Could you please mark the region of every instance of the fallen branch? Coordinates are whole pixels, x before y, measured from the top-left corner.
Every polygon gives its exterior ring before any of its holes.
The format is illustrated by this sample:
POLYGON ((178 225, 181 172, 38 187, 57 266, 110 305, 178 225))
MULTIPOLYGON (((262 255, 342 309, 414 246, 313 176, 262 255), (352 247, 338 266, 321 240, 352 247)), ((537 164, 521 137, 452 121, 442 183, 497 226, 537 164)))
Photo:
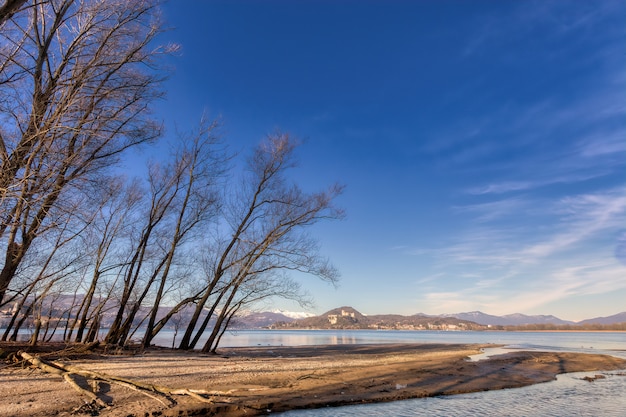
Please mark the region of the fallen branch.
POLYGON ((163 386, 143 383, 115 376, 88 370, 75 366, 63 364, 58 362, 49 362, 23 351, 19 351, 16 355, 44 372, 57 375, 63 378, 71 387, 82 395, 90 399, 91 403, 100 408, 104 408, 108 406, 103 400, 98 397, 96 392, 91 391, 80 386, 73 377, 73 375, 88 378, 97 381, 104 381, 110 384, 115 384, 140 392, 140 393, 158 401, 167 406, 163 399, 169 400, 170 406, 176 405, 176 401, 170 396, 175 395, 186 395, 200 402, 214 404, 212 400, 202 396, 201 394, 210 395, 210 392, 202 390, 176 389, 163 386))

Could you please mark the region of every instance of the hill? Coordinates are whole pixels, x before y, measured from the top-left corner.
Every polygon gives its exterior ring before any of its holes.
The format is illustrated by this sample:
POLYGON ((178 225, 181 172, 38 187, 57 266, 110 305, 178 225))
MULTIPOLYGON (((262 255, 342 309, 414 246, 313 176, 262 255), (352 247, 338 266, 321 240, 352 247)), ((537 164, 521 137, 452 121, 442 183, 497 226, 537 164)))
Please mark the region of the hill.
POLYGON ((577 323, 577 324, 581 325, 598 324, 607 325, 619 323, 626 323, 626 312, 623 312, 607 317, 600 317, 584 320, 577 323))
POLYGON ((460 313, 445 315, 443 316, 454 317, 460 319, 472 321, 479 324, 494 326, 516 326, 532 324, 550 324, 557 325, 576 324, 572 321, 566 321, 552 315, 533 315, 531 316, 518 313, 501 316, 496 316, 483 313, 479 311, 474 311, 472 312, 460 313))
POLYGON ((364 315, 352 307, 344 306, 326 312, 318 316, 287 322, 278 322, 272 325, 272 329, 374 329, 397 330, 481 330, 487 327, 473 322, 452 317, 437 317, 421 315, 407 316, 388 314, 390 315, 364 315))

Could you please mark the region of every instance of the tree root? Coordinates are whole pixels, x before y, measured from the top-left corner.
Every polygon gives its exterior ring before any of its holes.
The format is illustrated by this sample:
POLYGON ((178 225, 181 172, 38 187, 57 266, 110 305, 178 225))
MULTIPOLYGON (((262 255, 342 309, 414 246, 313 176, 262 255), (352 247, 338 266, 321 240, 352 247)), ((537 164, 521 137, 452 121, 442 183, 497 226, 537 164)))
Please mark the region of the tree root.
POLYGON ((115 376, 105 374, 88 370, 75 366, 63 364, 55 361, 46 361, 36 356, 31 355, 27 352, 19 351, 16 356, 21 358, 35 367, 47 373, 58 375, 64 379, 71 387, 82 395, 90 400, 89 404, 91 408, 102 409, 110 406, 97 396, 97 384, 91 384, 96 387, 93 391, 82 387, 75 381, 74 376, 79 376, 96 381, 104 381, 110 384, 114 384, 134 390, 153 399, 158 401, 165 406, 172 406, 176 405, 176 401, 171 397, 174 395, 186 395, 200 402, 214 404, 214 401, 202 395, 211 395, 211 393, 203 390, 177 389, 156 385, 143 383, 115 376))

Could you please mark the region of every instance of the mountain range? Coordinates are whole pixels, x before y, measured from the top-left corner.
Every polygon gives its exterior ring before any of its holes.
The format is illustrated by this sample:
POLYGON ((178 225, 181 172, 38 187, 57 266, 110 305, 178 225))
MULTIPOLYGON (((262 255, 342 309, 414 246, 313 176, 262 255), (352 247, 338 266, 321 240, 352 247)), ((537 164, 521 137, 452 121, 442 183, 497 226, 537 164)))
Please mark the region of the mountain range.
POLYGON ((476 310, 472 312, 461 313, 442 315, 472 321, 479 324, 490 325, 498 325, 505 326, 535 324, 576 325, 599 324, 614 324, 626 322, 626 312, 622 312, 608 317, 599 317, 583 320, 578 322, 563 320, 552 315, 526 315, 518 313, 501 316, 489 315, 476 310))
POLYGON ((297 324, 307 327, 320 327, 323 323, 326 328, 329 316, 338 315, 338 324, 349 327, 356 328, 350 313, 355 313, 354 318, 362 324, 366 322, 370 324, 378 322, 386 325, 391 322, 403 324, 415 324, 439 321, 439 323, 455 324, 462 323, 473 323, 484 326, 518 326, 538 324, 563 325, 590 325, 594 324, 609 325, 626 322, 626 311, 606 317, 599 317, 587 319, 577 322, 564 320, 552 315, 526 315, 518 313, 500 316, 492 315, 477 311, 451 314, 433 315, 421 313, 410 316, 405 316, 392 314, 384 315, 363 315, 351 307, 340 307, 317 316, 307 313, 299 313, 280 311, 250 313, 238 319, 236 326, 240 328, 283 327, 291 327, 297 324), (293 324, 290 326, 276 326, 277 323, 293 324), (341 310, 349 314, 341 316, 341 310))
MULTIPOLYGON (((234 319, 231 327, 242 329, 253 329, 275 327, 277 323, 282 323, 283 329, 287 323, 294 327, 298 326, 324 328, 376 328, 427 328, 428 324, 437 326, 450 325, 457 325, 461 323, 469 329, 474 325, 487 326, 561 325, 611 325, 621 323, 626 323, 626 311, 606 317, 596 317, 576 322, 561 319, 552 315, 526 315, 518 313, 500 316, 492 315, 477 311, 451 314, 433 315, 422 313, 409 316, 404 316, 395 314, 371 315, 365 315, 350 307, 340 307, 317 316, 306 312, 292 312, 279 310, 259 312, 250 312, 234 319), (329 321, 329 316, 337 315, 337 322, 333 326, 329 321), (342 310, 347 314, 342 316, 342 310)), ((64 311, 68 311, 78 302, 74 296, 59 296, 41 312, 54 317, 61 317, 64 311)), ((12 314, 12 306, 8 305, 0 310, 0 328, 7 324, 12 314)), ((103 328, 111 324, 116 309, 106 310, 102 320, 103 328)), ((193 310, 190 306, 179 313, 182 318, 181 322, 186 322, 193 310)), ((159 318, 170 309, 162 306, 159 310, 159 318)), ((147 313, 148 309, 142 308, 143 313, 147 313)))

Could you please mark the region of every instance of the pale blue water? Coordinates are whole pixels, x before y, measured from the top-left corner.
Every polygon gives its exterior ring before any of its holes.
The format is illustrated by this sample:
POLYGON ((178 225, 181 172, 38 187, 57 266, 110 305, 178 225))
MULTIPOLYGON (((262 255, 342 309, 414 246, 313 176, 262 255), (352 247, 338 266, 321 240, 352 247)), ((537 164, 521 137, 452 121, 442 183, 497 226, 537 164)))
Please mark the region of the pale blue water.
MULTIPOLYGON (((610 351, 614 355, 626 355, 626 333, 622 332, 539 332, 461 331, 393 331, 345 330, 341 331, 325 330, 247 330, 232 332, 225 334, 220 344, 220 348, 254 346, 295 346, 341 344, 413 343, 489 343, 509 346, 515 348, 549 350, 563 350, 592 353, 602 351, 610 351)), ((173 332, 163 332, 154 339, 155 344, 168 347, 172 345, 173 332)), ((198 346, 202 346, 203 340, 201 339, 198 346)))

